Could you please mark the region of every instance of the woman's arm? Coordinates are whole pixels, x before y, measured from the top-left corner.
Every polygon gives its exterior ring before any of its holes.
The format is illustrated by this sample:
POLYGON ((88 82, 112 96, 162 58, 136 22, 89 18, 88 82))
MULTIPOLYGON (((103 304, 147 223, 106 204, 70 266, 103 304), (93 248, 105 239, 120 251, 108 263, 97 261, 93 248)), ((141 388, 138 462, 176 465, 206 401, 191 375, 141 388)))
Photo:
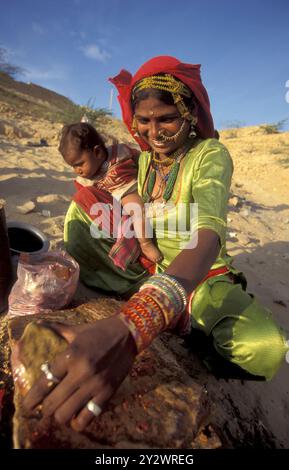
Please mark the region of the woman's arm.
POLYGON ((220 249, 220 240, 218 234, 212 230, 208 229, 198 230, 198 240, 196 248, 183 249, 181 253, 175 258, 166 270, 166 273, 174 276, 180 282, 189 295, 207 274, 216 259, 220 249))

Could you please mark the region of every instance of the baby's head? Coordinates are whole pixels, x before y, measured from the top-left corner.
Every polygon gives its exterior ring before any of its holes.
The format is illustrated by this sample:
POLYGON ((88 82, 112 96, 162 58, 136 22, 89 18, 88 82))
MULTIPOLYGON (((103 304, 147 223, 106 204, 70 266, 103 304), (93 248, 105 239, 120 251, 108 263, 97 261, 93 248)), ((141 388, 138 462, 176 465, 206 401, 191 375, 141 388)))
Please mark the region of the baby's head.
POLYGON ((92 179, 96 176, 101 166, 107 157, 107 151, 103 140, 92 125, 80 122, 78 123, 67 125, 63 127, 58 151, 59 150, 67 164, 72 166, 76 174, 85 178, 92 179))

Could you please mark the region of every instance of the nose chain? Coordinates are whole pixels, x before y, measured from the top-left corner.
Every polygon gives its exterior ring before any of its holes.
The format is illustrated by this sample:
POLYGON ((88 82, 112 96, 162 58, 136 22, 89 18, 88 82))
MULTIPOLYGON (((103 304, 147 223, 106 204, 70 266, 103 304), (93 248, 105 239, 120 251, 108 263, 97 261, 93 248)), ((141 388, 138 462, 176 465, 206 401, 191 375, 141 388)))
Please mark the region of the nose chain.
POLYGON ((185 119, 183 119, 183 121, 181 125, 179 130, 173 135, 171 136, 167 136, 165 133, 165 131, 161 130, 158 132, 159 137, 161 138, 161 142, 176 142, 178 138, 183 132, 185 130, 185 126, 188 121, 185 119))

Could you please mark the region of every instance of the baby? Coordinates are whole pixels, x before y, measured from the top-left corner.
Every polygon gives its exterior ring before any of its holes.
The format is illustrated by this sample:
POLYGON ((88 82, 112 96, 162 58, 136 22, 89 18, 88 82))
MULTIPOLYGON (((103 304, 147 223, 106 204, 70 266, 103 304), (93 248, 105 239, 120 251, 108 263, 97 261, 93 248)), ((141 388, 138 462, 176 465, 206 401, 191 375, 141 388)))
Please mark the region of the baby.
POLYGON ((63 157, 66 163, 70 165, 78 176, 76 180, 81 186, 94 186, 98 188, 106 190, 124 206, 128 203, 132 203, 137 204, 140 209, 141 217, 132 215, 132 219, 135 233, 138 239, 142 253, 151 261, 155 263, 162 260, 162 254, 154 244, 151 238, 145 237, 145 228, 144 205, 142 200, 137 191, 137 164, 138 152, 124 144, 119 144, 106 147, 102 138, 98 133, 93 126, 88 123, 81 122, 75 124, 67 125, 63 127, 60 141, 59 150, 63 157))

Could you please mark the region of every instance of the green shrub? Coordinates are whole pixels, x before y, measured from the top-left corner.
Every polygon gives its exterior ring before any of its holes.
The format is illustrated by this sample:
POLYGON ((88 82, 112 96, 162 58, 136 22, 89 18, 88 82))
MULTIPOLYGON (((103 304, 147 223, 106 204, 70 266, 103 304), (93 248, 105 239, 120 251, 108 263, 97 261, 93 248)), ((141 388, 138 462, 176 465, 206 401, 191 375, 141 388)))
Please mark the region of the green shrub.
POLYGON ((286 118, 284 119, 279 121, 275 123, 265 125, 261 125, 260 128, 261 129, 263 130, 265 134, 274 134, 278 133, 283 129, 286 122, 287 122, 288 118, 286 118))
POLYGON ((96 125, 99 121, 108 116, 110 116, 113 114, 108 109, 95 107, 94 102, 96 100, 90 99, 86 105, 74 105, 70 108, 63 111, 59 114, 59 120, 65 124, 70 124, 78 122, 85 116, 92 125, 96 125))
POLYGON ((5 74, 7 75, 11 78, 15 78, 17 76, 21 75, 25 75, 26 71, 25 69, 19 66, 12 64, 11 63, 7 61, 8 52, 6 48, 2 47, 0 47, 0 71, 5 74))

